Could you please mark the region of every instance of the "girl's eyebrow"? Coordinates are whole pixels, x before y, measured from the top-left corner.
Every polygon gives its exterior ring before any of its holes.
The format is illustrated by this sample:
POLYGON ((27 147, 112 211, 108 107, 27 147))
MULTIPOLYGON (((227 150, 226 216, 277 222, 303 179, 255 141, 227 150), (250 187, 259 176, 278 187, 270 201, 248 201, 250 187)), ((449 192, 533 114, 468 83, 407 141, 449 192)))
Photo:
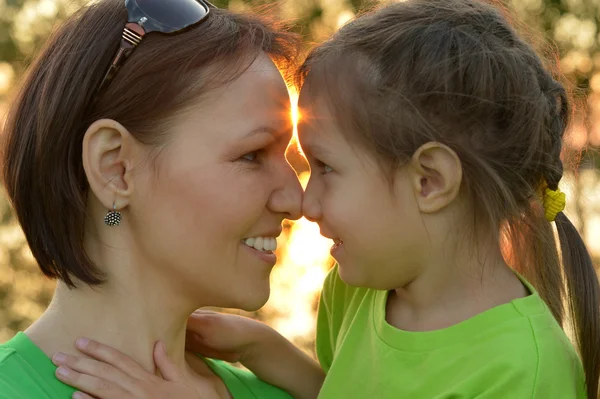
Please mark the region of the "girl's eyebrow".
POLYGON ((301 144, 302 151, 306 154, 304 155, 311 156, 317 158, 327 157, 331 155, 331 151, 323 147, 316 144, 307 144, 303 145, 301 144))

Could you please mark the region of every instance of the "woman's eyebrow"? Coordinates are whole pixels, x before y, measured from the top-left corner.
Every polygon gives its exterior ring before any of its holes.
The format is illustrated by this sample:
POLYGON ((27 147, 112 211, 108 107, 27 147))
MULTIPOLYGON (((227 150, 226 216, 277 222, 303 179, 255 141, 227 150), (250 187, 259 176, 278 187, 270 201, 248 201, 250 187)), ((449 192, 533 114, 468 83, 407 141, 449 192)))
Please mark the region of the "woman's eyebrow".
POLYGON ((263 125, 253 129, 244 135, 245 138, 254 136, 259 134, 266 133, 270 134, 271 135, 276 138, 278 138, 283 135, 287 133, 291 129, 286 129, 282 131, 270 126, 263 125))
POLYGON ((269 126, 263 125, 251 130, 243 136, 243 139, 249 139, 255 136, 258 136, 268 134, 273 142, 285 141, 288 142, 292 139, 292 129, 291 127, 283 129, 279 129, 269 126))

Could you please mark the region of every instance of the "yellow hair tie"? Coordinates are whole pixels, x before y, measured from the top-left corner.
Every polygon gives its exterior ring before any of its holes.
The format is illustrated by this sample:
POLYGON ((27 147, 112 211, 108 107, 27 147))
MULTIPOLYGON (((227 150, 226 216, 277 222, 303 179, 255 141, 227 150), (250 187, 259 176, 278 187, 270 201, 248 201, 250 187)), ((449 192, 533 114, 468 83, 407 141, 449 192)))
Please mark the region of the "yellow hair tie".
POLYGON ((566 203, 566 194, 560 191, 560 189, 552 190, 546 187, 543 193, 543 205, 544 209, 545 217, 549 222, 553 222, 556 218, 557 214, 561 212, 565 209, 566 203))

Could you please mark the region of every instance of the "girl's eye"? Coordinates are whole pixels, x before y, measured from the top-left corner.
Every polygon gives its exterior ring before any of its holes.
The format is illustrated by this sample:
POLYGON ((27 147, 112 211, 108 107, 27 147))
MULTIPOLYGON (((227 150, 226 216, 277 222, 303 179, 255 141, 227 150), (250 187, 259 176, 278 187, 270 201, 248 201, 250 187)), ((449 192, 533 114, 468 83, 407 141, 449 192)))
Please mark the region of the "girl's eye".
POLYGON ((321 169, 322 173, 322 174, 326 174, 332 172, 333 170, 330 166, 319 160, 316 160, 317 166, 321 169))

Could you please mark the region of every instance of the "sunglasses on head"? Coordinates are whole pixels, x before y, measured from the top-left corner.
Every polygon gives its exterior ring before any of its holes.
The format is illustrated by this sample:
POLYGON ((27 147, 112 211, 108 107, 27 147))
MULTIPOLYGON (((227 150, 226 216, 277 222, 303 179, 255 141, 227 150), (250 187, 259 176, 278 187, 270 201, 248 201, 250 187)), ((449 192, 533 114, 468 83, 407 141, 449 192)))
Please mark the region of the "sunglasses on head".
POLYGON ((123 64, 147 34, 154 32, 166 34, 175 34, 204 21, 213 5, 204 0, 124 0, 128 13, 128 20, 123 31, 120 46, 113 60, 96 92, 96 98, 105 90, 123 64))

